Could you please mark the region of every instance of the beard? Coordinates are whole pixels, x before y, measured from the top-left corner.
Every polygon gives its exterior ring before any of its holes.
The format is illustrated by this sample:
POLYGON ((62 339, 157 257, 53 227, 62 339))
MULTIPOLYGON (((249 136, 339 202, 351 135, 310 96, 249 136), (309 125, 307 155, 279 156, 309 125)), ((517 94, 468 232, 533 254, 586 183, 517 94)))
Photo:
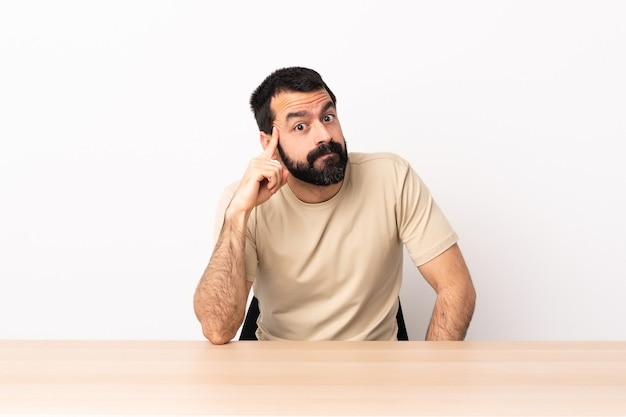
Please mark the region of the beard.
POLYGON ((294 177, 302 181, 319 186, 327 186, 341 182, 344 178, 348 160, 347 147, 347 143, 344 142, 344 147, 342 148, 341 144, 332 141, 320 145, 308 154, 306 162, 297 162, 288 157, 279 143, 278 146, 278 151, 285 166, 294 177), (322 165, 320 168, 316 168, 314 164, 321 157, 329 154, 330 156, 321 161, 322 165))

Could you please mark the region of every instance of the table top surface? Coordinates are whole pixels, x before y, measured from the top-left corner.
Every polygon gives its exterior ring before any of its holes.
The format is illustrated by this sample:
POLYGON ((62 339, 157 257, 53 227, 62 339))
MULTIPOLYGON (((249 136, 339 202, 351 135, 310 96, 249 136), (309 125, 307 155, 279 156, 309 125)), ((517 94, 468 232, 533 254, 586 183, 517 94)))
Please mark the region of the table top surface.
POLYGON ((269 342, 243 341, 216 346, 204 341, 114 341, 0 340, 0 414, 223 415, 626 415, 626 341, 564 342, 269 342))

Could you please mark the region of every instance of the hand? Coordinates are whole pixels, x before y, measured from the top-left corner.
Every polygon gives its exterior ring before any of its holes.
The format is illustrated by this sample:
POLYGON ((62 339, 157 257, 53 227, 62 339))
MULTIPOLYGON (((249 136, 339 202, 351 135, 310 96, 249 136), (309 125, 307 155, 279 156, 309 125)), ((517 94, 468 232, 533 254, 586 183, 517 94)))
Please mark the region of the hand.
POLYGON ((240 210, 245 212, 249 212, 255 207, 265 202, 283 186, 287 182, 288 172, 277 159, 277 148, 279 137, 279 131, 277 127, 273 127, 271 139, 262 153, 257 157, 251 160, 236 192, 229 206, 229 210, 240 210))

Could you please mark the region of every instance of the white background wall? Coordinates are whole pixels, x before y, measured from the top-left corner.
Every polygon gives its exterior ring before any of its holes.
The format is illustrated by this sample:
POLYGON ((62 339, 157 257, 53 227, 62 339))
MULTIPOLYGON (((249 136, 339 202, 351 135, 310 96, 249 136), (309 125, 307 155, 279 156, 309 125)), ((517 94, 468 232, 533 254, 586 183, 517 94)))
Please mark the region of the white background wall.
MULTIPOLYGON (((339 114, 351 151, 394 151, 412 161, 457 230, 478 291, 478 305, 467 339, 626 339, 626 219, 626 168, 624 164, 626 131, 626 3, 618 1, 449 1, 441 2, 319 1, 306 3, 268 0, 237 2, 183 1, 3 1, 0 9, 0 338, 203 339, 192 309, 192 294, 212 250, 213 216, 222 187, 240 176, 249 159, 260 152, 256 126, 247 104, 250 93, 270 71, 290 64, 317 68, 337 95, 339 114)), ((413 267, 407 263, 403 303, 412 339, 423 338, 434 296, 413 267)))

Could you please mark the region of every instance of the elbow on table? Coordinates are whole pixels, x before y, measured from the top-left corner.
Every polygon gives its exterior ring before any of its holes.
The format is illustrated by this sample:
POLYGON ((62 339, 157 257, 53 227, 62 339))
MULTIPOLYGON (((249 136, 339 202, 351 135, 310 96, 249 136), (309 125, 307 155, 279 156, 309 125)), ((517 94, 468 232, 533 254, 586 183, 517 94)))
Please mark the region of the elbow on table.
POLYGON ((235 327, 234 323, 226 323, 219 320, 215 317, 215 315, 207 311, 207 310, 201 302, 197 293, 194 302, 194 309, 196 317, 200 323, 203 335, 214 345, 225 344, 232 340, 236 335, 239 326, 235 327))
POLYGON ((231 341, 235 336, 237 332, 217 331, 215 329, 211 329, 204 325, 202 327, 203 334, 212 344, 217 345, 222 345, 227 343, 231 341))

